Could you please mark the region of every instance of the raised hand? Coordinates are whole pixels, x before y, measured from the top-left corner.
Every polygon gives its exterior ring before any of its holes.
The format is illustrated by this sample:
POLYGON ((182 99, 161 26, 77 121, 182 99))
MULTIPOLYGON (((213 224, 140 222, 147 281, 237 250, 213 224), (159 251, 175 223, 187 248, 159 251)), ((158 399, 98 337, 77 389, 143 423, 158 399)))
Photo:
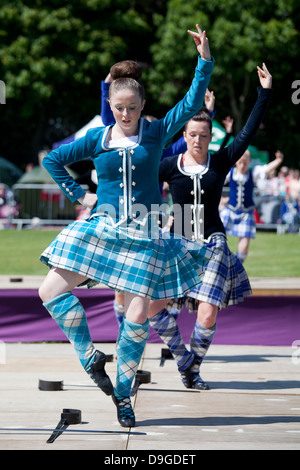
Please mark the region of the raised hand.
POLYGON ((196 32, 189 30, 187 31, 193 38, 197 48, 198 52, 201 57, 202 58, 206 60, 211 60, 211 57, 209 44, 208 39, 206 36, 206 32, 201 30, 198 24, 196 24, 196 28, 198 32, 196 32))
POLYGON ((258 65, 257 68, 258 75, 260 82, 261 86, 264 88, 271 88, 272 86, 272 76, 268 70, 264 62, 262 65, 262 70, 258 65))
POLYGON ((281 163, 284 159, 284 154, 279 150, 278 149, 275 153, 275 154, 276 159, 280 160, 281 163))
POLYGON ((215 96, 213 91, 211 91, 207 88, 204 99, 204 102, 207 109, 212 112, 214 111, 215 103, 215 96))
POLYGON ((225 126, 226 133, 231 134, 232 132, 233 125, 234 121, 230 116, 228 116, 222 121, 224 128, 225 126))

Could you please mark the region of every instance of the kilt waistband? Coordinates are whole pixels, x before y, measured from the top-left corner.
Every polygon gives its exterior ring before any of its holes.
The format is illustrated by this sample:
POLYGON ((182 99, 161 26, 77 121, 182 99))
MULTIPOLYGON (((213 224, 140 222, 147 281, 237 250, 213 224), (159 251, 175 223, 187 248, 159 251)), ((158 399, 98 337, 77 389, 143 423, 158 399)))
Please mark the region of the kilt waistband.
POLYGON ((154 214, 149 213, 148 216, 142 219, 137 219, 130 217, 117 221, 110 215, 106 213, 95 213, 89 217, 88 221, 97 221, 97 219, 108 229, 116 230, 116 232, 123 232, 131 238, 145 238, 156 239, 160 238, 160 223, 159 214, 153 213, 154 214))

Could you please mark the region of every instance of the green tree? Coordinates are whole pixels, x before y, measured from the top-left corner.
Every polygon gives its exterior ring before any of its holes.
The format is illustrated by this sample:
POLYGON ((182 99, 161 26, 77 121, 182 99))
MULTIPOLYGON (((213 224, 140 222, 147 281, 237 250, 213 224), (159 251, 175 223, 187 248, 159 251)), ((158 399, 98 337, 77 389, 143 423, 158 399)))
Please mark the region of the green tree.
POLYGON ((193 29, 196 22, 207 32, 215 62, 215 66, 210 86, 216 95, 217 118, 221 120, 229 113, 235 120, 235 133, 241 128, 256 98, 256 89, 257 81, 256 66, 266 62, 274 78, 274 97, 267 118, 265 130, 259 133, 257 140, 264 148, 272 153, 279 147, 286 155, 289 163, 295 166, 300 166, 300 159, 295 159, 295 150, 298 150, 300 142, 296 125, 296 115, 300 112, 291 100, 291 84, 297 77, 294 71, 298 70, 300 15, 297 0, 278 0, 262 2, 261 0, 247 0, 243 2, 236 0, 169 0, 166 17, 156 14, 157 42, 152 45, 153 67, 149 73, 149 81, 151 93, 162 111, 176 100, 180 98, 190 82, 196 62, 193 42, 186 33, 186 29, 193 29))
POLYGON ((35 161, 38 150, 74 132, 100 111, 100 83, 113 63, 126 57, 144 62, 145 67, 143 76, 147 92, 146 113, 161 117, 183 94, 189 86, 196 62, 195 45, 185 30, 194 28, 196 22, 207 31, 215 61, 215 67, 210 87, 215 91, 219 121, 229 113, 234 117, 236 133, 244 122, 256 97, 257 80, 255 66, 265 61, 274 77, 274 96, 264 127, 256 139, 257 145, 271 153, 279 148, 285 153, 287 164, 300 167, 299 155, 300 137, 297 126, 298 106, 292 103, 292 83, 300 79, 298 62, 299 50, 300 11, 297 0, 247 0, 243 2, 236 0, 108 0, 75 0, 64 2, 60 0, 8 0, 0 9, 0 79, 6 83, 6 104, 0 106, 0 155, 9 158, 22 167, 22 162, 35 161))
POLYGON ((72 133, 91 119, 95 114, 99 113, 100 103, 100 80, 104 79, 113 63, 124 58, 130 58, 145 61, 149 60, 149 43, 152 39, 152 26, 149 20, 150 2, 145 0, 145 11, 141 2, 130 0, 73 0, 67 3, 57 0, 8 1, 0 8, 0 79, 6 83, 6 105, 1 108, 0 127, 4 137, 0 143, 0 154, 18 162, 21 167, 21 159, 33 160, 42 146, 51 146, 52 142, 72 133))

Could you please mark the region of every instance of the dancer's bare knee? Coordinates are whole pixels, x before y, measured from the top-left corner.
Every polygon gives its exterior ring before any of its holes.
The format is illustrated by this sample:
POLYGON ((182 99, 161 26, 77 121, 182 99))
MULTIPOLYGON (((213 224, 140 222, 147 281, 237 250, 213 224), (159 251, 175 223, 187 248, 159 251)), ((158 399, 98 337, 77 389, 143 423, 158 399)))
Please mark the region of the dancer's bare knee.
POLYGON ((47 288, 47 283, 44 281, 42 285, 40 287, 38 291, 39 296, 43 303, 48 302, 53 298, 55 297, 51 295, 51 291, 48 285, 48 287, 47 288))

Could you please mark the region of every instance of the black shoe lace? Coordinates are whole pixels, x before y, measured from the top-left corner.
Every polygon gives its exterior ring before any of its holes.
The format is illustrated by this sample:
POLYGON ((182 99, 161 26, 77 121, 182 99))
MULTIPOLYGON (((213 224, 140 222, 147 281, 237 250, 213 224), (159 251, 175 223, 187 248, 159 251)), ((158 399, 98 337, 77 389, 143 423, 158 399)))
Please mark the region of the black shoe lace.
POLYGON ((130 398, 124 398, 119 401, 119 409, 120 417, 121 419, 132 418, 134 417, 134 415, 130 400, 130 398))

